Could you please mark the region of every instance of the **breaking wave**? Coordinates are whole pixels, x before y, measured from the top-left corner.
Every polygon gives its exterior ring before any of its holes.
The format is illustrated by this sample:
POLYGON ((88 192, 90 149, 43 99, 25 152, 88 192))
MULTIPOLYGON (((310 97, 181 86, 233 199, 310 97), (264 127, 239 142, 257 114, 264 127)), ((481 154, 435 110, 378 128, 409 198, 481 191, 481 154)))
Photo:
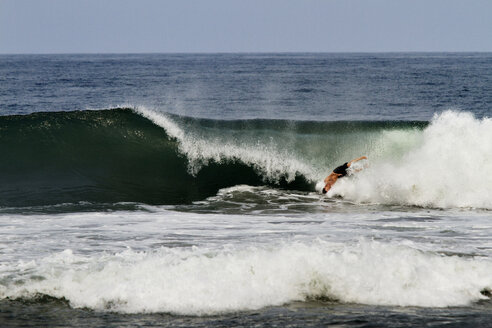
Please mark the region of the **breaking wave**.
POLYGON ((85 111, 48 113, 0 117, 0 206, 28 206, 86 201, 95 202, 140 202, 152 204, 184 204, 215 195, 219 189, 244 184, 253 186, 266 185, 293 190, 312 191, 334 167, 353 158, 365 155, 370 158, 370 167, 350 177, 339 180, 327 197, 339 196, 362 203, 397 204, 436 207, 469 207, 492 208, 492 122, 489 118, 475 119, 471 113, 450 111, 436 115, 431 122, 367 122, 361 121, 339 122, 323 122, 272 120, 237 120, 233 121, 202 119, 165 114, 141 107, 85 111))

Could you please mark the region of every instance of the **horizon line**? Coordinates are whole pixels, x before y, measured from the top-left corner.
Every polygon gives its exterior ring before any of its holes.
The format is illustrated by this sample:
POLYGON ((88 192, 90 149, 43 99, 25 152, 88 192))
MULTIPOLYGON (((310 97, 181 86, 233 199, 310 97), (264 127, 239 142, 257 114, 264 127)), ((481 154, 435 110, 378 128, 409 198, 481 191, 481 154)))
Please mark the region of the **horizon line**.
POLYGON ((153 51, 147 52, 10 52, 0 53, 0 55, 155 55, 159 54, 176 55, 183 55, 187 54, 192 55, 211 55, 218 54, 216 55, 225 54, 237 55, 246 54, 435 54, 439 53, 444 54, 471 54, 492 53, 492 50, 459 51, 434 50, 416 51, 407 51, 398 50, 394 51, 215 51, 217 52, 212 51, 182 52, 178 51, 162 52, 158 51, 154 52, 153 51))

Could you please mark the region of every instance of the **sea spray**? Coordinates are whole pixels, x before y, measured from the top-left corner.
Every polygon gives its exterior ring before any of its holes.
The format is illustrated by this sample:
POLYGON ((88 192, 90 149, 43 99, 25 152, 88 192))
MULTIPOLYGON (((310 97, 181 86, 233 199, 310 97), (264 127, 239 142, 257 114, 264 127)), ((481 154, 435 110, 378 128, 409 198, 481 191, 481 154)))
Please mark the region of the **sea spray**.
POLYGON ((213 138, 207 138, 190 129, 185 132, 185 127, 181 128, 164 114, 153 111, 141 106, 134 108, 136 112, 149 119, 156 124, 164 128, 170 137, 177 139, 180 151, 184 154, 189 162, 189 170, 191 174, 196 175, 203 166, 207 166, 210 162, 223 163, 238 161, 254 168, 267 180, 277 182, 283 177, 288 182, 293 181, 297 175, 302 175, 308 178, 312 178, 314 173, 312 168, 306 163, 296 158, 295 152, 291 152, 292 149, 280 149, 277 144, 268 140, 251 140, 247 143, 242 140, 225 140, 216 136, 213 138))
POLYGON ((403 156, 373 161, 372 166, 350 179, 342 179, 334 186, 329 195, 339 195, 347 199, 359 202, 390 204, 413 205, 431 207, 461 207, 492 208, 492 119, 486 118, 481 120, 474 118, 472 114, 464 112, 447 111, 440 114, 436 114, 431 123, 423 132, 419 142, 407 150, 403 156))

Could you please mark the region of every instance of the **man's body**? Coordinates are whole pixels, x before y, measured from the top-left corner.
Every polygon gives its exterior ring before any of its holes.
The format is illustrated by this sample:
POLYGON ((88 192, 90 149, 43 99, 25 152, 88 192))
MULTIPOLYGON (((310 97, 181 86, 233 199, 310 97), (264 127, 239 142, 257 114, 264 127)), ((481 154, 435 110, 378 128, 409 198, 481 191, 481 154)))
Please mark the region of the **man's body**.
POLYGON ((322 191, 324 193, 328 192, 338 179, 338 178, 343 177, 347 175, 347 170, 352 164, 356 162, 367 158, 366 156, 362 156, 362 157, 355 159, 340 166, 334 169, 332 173, 328 176, 325 178, 324 183, 325 181, 325 186, 322 191))

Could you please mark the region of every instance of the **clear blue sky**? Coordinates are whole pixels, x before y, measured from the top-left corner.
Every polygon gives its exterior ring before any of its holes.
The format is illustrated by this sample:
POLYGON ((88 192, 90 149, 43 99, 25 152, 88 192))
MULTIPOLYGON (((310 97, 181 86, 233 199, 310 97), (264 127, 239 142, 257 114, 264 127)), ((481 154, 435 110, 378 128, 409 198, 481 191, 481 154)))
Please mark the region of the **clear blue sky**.
POLYGON ((492 51, 492 0, 270 0, 78 0, 0 0, 0 53, 125 53, 158 52, 374 52, 397 51, 492 51))

